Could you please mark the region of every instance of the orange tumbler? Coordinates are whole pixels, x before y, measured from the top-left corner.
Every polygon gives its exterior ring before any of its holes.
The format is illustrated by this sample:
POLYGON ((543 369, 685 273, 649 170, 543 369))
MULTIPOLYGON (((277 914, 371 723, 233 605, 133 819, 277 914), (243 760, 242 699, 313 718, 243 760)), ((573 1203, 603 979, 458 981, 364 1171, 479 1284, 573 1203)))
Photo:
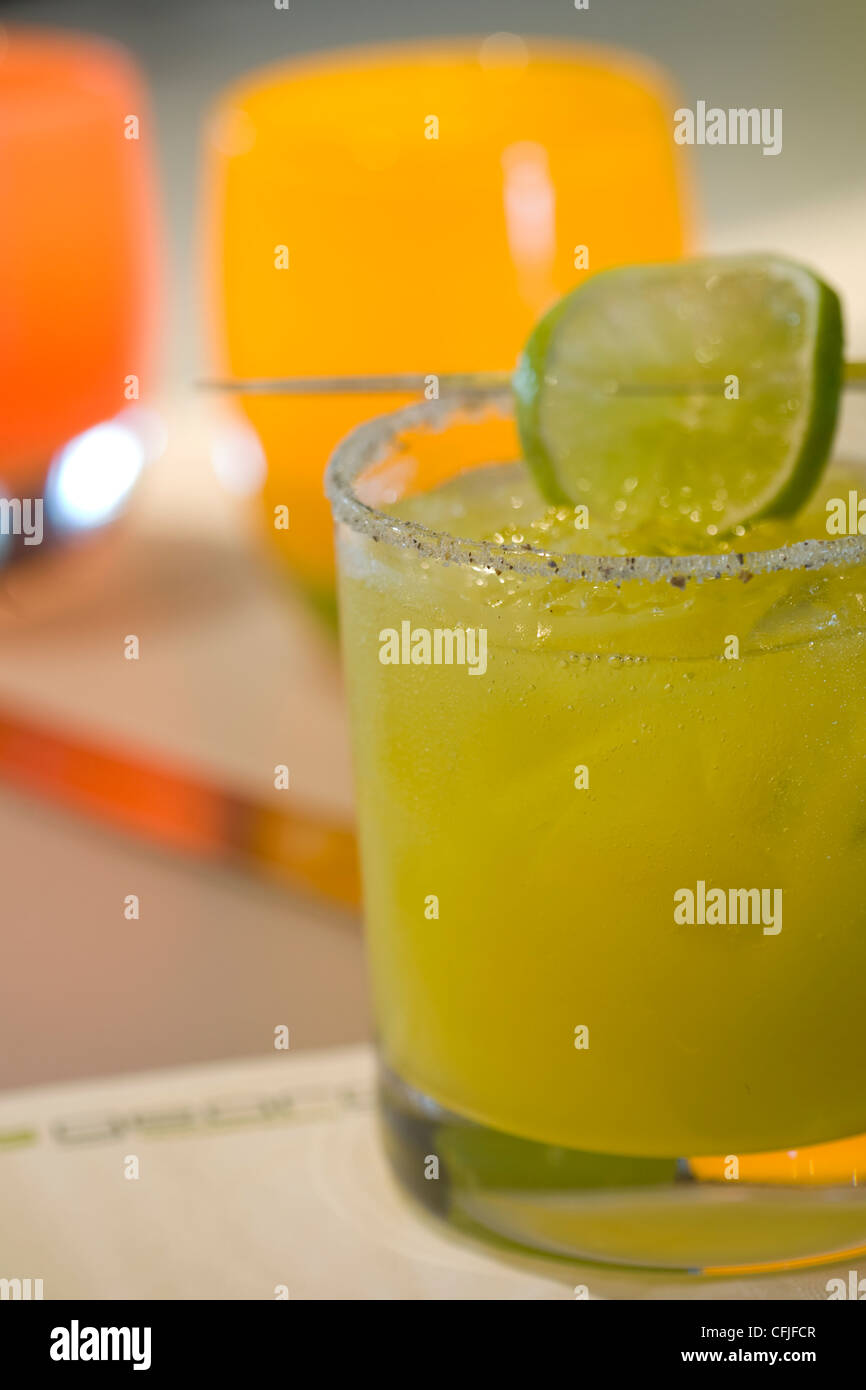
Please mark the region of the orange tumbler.
MULTIPOLYGON (((440 372, 511 368, 534 321, 553 301, 591 272, 619 262, 673 259, 683 252, 682 196, 671 121, 675 104, 656 73, 626 55, 570 43, 497 36, 334 53, 277 66, 244 80, 224 94, 209 124, 205 236, 214 369, 238 377, 412 372, 433 377, 440 372)), ((334 443, 358 422, 400 403, 399 398, 343 397, 304 400, 249 395, 241 403, 260 436, 267 459, 263 522, 284 563, 312 596, 329 608, 332 603, 331 518, 322 496, 322 472, 334 443)))

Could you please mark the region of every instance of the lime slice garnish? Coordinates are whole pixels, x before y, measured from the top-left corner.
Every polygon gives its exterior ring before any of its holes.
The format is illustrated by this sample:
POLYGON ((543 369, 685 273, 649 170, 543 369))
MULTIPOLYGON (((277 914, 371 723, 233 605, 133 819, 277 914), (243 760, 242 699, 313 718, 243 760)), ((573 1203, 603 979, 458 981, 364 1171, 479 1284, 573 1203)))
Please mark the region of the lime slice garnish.
POLYGON ((812 491, 828 458, 836 421, 843 369, 842 315, 838 295, 809 270, 780 258, 754 255, 616 268, 594 276, 554 306, 534 329, 514 376, 518 423, 525 455, 543 494, 554 503, 587 504, 591 518, 627 530, 658 522, 715 536, 759 517, 795 513, 812 491))

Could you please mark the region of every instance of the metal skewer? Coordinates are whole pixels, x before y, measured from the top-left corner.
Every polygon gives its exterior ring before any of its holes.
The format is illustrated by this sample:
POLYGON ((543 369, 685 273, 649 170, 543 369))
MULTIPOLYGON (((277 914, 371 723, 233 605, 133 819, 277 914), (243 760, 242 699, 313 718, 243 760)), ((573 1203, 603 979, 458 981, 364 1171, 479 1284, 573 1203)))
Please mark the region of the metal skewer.
POLYGON ((507 388, 511 380, 511 372, 487 372, 481 373, 402 374, 317 377, 300 377, 202 380, 196 384, 200 389, 238 394, 274 394, 297 395, 402 393, 423 393, 434 378, 443 393, 485 392, 497 388, 507 388))
MULTIPOLYGON (((472 373, 414 373, 348 376, 203 379, 195 384, 201 390, 230 394, 308 396, 338 394, 423 394, 434 379, 440 394, 484 393, 509 387, 513 374, 504 370, 472 373)), ((712 394, 724 390, 723 383, 659 384, 635 384, 610 382, 604 385, 605 394, 618 395, 712 394)), ((844 382, 849 389, 866 390, 866 361, 853 361, 844 365, 844 382)))

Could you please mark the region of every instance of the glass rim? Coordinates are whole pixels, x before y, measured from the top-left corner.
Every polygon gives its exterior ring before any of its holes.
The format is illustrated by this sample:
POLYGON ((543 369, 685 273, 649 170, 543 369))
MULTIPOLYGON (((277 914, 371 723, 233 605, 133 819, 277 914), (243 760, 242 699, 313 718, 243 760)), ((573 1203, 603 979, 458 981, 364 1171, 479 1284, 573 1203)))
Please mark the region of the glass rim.
POLYGON ((866 562, 866 535, 801 540, 773 549, 715 554, 609 556, 568 554, 529 544, 500 543, 462 538, 413 520, 396 517, 361 500, 354 487, 360 472, 386 455, 388 447, 405 431, 427 425, 443 434, 455 415, 482 415, 492 406, 507 406, 506 414, 513 415, 513 400, 508 387, 497 386, 451 393, 436 400, 422 401, 382 414, 353 428, 332 451, 325 473, 325 490, 335 521, 374 540, 413 550, 417 558, 536 577, 561 578, 571 582, 620 584, 627 581, 668 582, 680 587, 684 582, 738 577, 745 580, 755 575, 781 571, 816 570, 866 562))

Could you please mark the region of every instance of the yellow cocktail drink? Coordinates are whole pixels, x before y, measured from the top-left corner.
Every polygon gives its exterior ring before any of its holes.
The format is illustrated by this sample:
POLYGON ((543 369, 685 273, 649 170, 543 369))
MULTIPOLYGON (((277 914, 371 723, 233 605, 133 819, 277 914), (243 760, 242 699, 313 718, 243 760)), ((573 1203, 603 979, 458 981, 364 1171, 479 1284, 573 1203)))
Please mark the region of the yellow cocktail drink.
POLYGON ((866 541, 860 536, 827 539, 825 501, 856 486, 856 474, 830 470, 809 508, 793 520, 759 522, 745 536, 688 557, 668 553, 663 533, 635 538, 586 525, 580 507, 547 507, 514 455, 505 405, 475 412, 441 402, 356 437, 332 466, 331 494, 339 521, 342 625, 352 707, 369 951, 396 1161, 411 1185, 414 1146, 446 1165, 452 1205, 499 1232, 556 1249, 690 1266, 800 1257, 866 1240, 866 1209, 852 1186, 806 1199, 776 1160, 750 1164, 760 1183, 784 1183, 732 1220, 731 1165, 752 1156, 847 1138, 866 1131, 866 1037, 861 1026, 866 930, 860 885, 866 870, 866 708, 866 541), (589 1194, 614 1187, 639 1202, 633 1239, 597 1229, 598 1201, 574 1229, 551 1209, 552 1193, 589 1194))

